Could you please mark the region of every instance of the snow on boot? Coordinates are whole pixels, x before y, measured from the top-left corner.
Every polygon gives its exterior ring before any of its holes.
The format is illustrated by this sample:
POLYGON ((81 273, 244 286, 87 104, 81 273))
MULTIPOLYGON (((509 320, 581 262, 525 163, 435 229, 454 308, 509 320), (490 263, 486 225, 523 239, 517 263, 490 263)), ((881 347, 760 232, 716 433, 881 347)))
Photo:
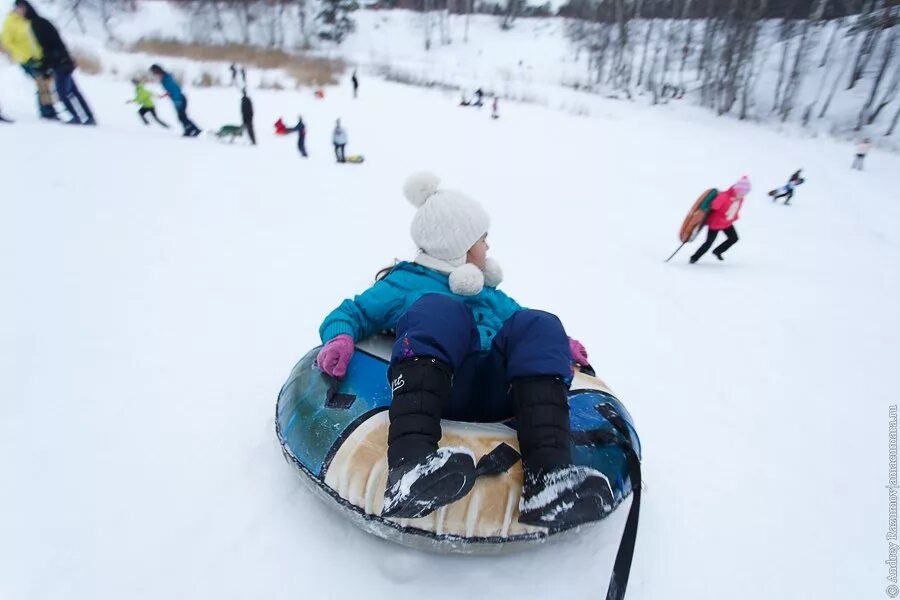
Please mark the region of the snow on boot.
POLYGON ((449 400, 451 391, 451 371, 448 366, 432 358, 415 358, 392 366, 389 371, 393 399, 389 410, 390 422, 388 440, 388 478, 382 513, 384 517, 413 518, 424 516, 463 497, 471 490, 476 477, 474 455, 466 448, 438 448, 441 432, 440 420, 445 403, 449 400))
POLYGON ((519 507, 520 513, 519 522, 530 525, 547 527, 555 529, 565 529, 597 520, 612 510, 613 502, 611 487, 607 478, 601 472, 588 467, 572 465, 551 470, 532 470, 526 468, 524 485, 519 507))
POLYGON ((468 494, 474 483, 476 475, 473 452, 466 448, 443 447, 419 461, 409 461, 394 469, 389 469, 387 486, 382 513, 383 517, 414 518, 426 516, 438 508, 454 502, 468 494))
POLYGON ((524 484, 519 509, 519 522, 532 525, 564 529, 600 519, 612 509, 612 492, 608 481, 602 473, 591 468, 572 465, 570 434, 570 426, 567 384, 557 377, 536 377, 513 381, 511 388, 515 405, 519 441, 525 475, 524 484))

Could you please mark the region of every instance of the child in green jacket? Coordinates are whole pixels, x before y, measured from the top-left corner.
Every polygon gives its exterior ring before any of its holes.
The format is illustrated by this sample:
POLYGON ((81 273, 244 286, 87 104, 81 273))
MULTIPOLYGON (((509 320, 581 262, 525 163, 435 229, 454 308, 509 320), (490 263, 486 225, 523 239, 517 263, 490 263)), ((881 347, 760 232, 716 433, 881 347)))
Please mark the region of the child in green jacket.
POLYGON ((167 124, 160 120, 155 111, 155 106, 152 93, 144 87, 143 82, 136 78, 131 80, 135 87, 135 97, 128 103, 137 103, 140 107, 138 114, 146 126, 149 123, 145 115, 148 113, 153 117, 155 121, 165 128, 169 127, 167 124))

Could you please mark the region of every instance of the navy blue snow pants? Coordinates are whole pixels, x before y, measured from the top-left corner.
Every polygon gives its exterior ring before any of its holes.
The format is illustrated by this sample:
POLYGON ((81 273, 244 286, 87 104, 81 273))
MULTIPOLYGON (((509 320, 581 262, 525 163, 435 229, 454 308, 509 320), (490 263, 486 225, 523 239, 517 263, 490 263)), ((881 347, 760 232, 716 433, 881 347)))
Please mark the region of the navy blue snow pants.
POLYGON ((443 419, 483 422, 499 421, 514 417, 515 409, 508 392, 510 382, 517 379, 543 376, 558 377, 569 384, 572 376, 572 359, 567 335, 559 319, 554 315, 542 311, 526 309, 514 313, 495 334, 489 350, 482 350, 479 333, 471 310, 460 300, 442 294, 426 294, 414 303, 398 321, 396 328, 397 338, 393 347, 391 365, 415 357, 429 357, 437 359, 448 365, 453 373, 452 399, 444 409, 443 419))

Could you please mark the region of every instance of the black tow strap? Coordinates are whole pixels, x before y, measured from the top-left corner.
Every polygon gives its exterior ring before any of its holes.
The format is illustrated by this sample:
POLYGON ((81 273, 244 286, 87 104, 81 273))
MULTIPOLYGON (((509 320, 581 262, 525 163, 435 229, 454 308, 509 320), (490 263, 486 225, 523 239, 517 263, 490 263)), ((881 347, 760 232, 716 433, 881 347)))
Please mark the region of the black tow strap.
POLYGON ((622 417, 612 405, 606 403, 596 406, 597 410, 617 430, 621 437, 618 443, 626 455, 633 497, 611 577, 606 600, 620 600, 624 598, 631 568, 635 545, 639 518, 642 485, 640 460, 631 442, 628 426, 622 417))

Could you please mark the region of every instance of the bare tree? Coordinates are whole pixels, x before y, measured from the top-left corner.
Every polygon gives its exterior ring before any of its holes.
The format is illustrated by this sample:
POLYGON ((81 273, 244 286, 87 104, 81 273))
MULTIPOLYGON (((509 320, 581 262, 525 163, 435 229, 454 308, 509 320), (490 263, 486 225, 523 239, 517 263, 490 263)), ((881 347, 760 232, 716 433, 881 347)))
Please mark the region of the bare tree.
POLYGON ((897 125, 900 120, 900 106, 899 106, 893 117, 891 124, 885 134, 885 136, 891 136, 893 133, 897 125))
POLYGON ((896 99, 900 85, 900 62, 898 60, 892 80, 884 94, 875 109, 871 111, 869 116, 867 119, 867 124, 869 125, 873 124, 883 109, 896 99))
MULTIPOLYGON (((883 0, 871 0, 868 10, 865 10, 856 23, 866 31, 857 53, 847 90, 852 89, 861 78, 876 46, 884 25, 882 19, 876 11, 880 10, 883 5, 883 0)), ((889 9, 885 9, 884 19, 889 19, 889 9)))
POLYGON ((896 27, 892 27, 886 42, 881 65, 873 81, 871 91, 866 101, 859 112, 857 123, 855 130, 857 131, 861 130, 868 116, 871 108, 875 102, 879 89, 889 65, 893 58, 895 49, 896 27))

